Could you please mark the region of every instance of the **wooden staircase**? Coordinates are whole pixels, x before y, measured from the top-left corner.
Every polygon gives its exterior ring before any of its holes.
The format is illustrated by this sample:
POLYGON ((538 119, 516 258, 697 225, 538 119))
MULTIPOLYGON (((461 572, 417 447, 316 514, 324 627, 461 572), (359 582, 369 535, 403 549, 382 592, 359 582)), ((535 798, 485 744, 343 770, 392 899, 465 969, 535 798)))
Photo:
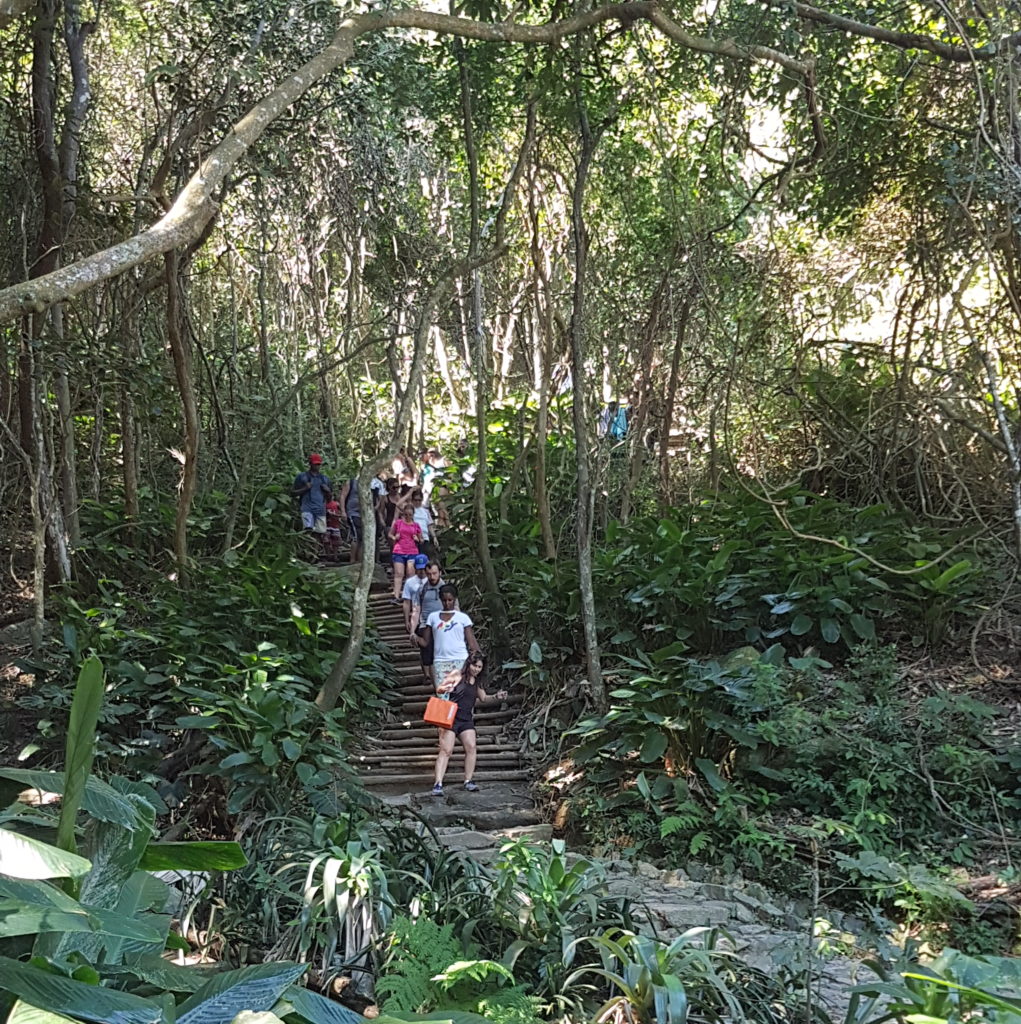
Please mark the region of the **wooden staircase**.
MULTIPOLYGON (((390 646, 394 665, 393 688, 384 695, 391 707, 377 736, 367 738, 364 747, 352 755, 364 785, 378 791, 384 788, 423 791, 432 789, 438 730, 421 720, 426 704, 433 691, 423 676, 417 647, 411 647, 405 628, 402 607, 392 603, 389 590, 370 593, 369 611, 383 641, 390 646)), ((521 698, 513 695, 499 705, 493 703, 477 706, 475 717, 477 725, 478 759, 474 779, 483 788, 487 782, 510 782, 528 780, 529 772, 523 767, 519 746, 506 732, 509 723, 516 717, 521 698)), ((463 750, 458 742, 448 766, 445 783, 448 790, 459 789, 463 780, 463 750)))

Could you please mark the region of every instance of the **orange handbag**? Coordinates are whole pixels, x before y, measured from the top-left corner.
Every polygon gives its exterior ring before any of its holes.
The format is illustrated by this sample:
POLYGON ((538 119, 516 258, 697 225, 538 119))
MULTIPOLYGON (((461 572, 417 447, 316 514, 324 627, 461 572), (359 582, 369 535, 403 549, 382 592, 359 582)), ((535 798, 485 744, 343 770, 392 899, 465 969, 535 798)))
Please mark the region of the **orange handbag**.
POLYGON ((434 696, 429 698, 423 717, 425 722, 443 728, 451 728, 457 712, 457 703, 441 697, 434 696))

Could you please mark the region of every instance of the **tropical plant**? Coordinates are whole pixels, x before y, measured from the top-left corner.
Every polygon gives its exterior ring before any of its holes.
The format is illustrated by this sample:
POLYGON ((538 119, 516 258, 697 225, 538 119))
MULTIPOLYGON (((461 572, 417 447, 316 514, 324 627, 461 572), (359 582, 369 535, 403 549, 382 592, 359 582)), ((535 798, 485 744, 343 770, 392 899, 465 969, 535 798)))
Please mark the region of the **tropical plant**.
POLYGON ((947 949, 926 965, 898 963, 891 968, 879 962, 869 963, 881 980, 859 985, 852 989, 852 999, 845 1020, 850 1024, 881 1024, 886 1021, 923 1021, 927 1024, 956 1024, 969 1020, 985 1020, 1011 1024, 1021 1021, 1021 968, 1015 958, 995 956, 970 957, 954 949, 947 949))
POLYGON ((90 774, 95 730, 105 685, 101 665, 94 657, 83 664, 71 706, 63 773, 3 768, 2 778, 62 798, 56 818, 45 809, 14 803, 3 813, 0 831, 0 946, 8 956, 0 956, 0 989, 16 1000, 7 1019, 13 1022, 79 1020, 125 1024, 168 1024, 173 1020, 197 1023, 231 1020, 242 1011, 294 1013, 309 1024, 354 1024, 360 1017, 294 984, 306 968, 296 964, 265 964, 225 972, 171 964, 161 957, 167 946, 188 947, 181 937, 171 933, 170 887, 157 872, 216 872, 240 867, 247 863, 237 842, 161 842, 154 839, 155 813, 166 809, 150 787, 115 777, 107 785, 90 774), (78 809, 87 811, 89 822, 79 830, 78 809), (57 845, 51 845, 39 836, 55 835, 57 845), (16 958, 30 953, 28 962, 16 958))
POLYGON ((602 966, 584 966, 571 974, 568 983, 587 975, 598 975, 615 990, 595 1014, 595 1020, 633 1020, 643 1024, 682 1024, 690 1018, 715 1022, 745 1020, 769 1024, 806 1019, 796 988, 748 965, 734 952, 724 932, 708 928, 692 928, 668 943, 622 930, 609 930, 577 941, 592 944, 600 954, 602 966))
POLYGON ((505 842, 494 865, 493 912, 486 931, 477 925, 466 937, 476 940, 485 951, 492 950, 504 965, 520 977, 538 978, 533 994, 541 1000, 545 1012, 552 1008, 559 1012, 581 1005, 581 994, 566 983, 577 956, 577 938, 613 927, 628 927, 631 923, 631 908, 629 899, 608 893, 602 867, 580 856, 569 859, 563 840, 553 840, 548 847, 531 845, 527 840, 505 842))

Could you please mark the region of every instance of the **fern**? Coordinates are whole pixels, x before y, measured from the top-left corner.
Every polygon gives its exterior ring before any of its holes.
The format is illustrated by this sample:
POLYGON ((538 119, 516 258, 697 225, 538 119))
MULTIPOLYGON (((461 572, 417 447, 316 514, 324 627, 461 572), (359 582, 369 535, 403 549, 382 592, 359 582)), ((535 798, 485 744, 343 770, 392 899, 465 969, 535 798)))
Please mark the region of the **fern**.
POLYGON ((475 1012, 479 1013, 495 1024, 540 1024, 539 1007, 542 1001, 537 997, 528 995, 523 986, 516 986, 508 989, 504 989, 482 997, 477 1000, 475 1012))
POLYGON ((382 976, 377 983, 376 990, 383 1001, 382 1006, 388 1013, 427 1012, 436 1006, 436 987, 430 979, 464 957, 461 945, 452 935, 452 925, 439 926, 427 918, 410 919, 402 916, 394 919, 388 934, 387 954, 382 976))

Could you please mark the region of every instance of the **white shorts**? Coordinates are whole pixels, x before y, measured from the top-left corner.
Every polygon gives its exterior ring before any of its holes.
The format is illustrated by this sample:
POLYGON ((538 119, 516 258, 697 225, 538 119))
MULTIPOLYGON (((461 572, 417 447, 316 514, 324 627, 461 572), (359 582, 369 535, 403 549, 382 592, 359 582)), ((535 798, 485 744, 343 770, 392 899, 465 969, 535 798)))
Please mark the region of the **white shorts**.
POLYGON ((318 534, 325 534, 327 529, 325 515, 317 516, 309 512, 302 512, 302 521, 304 529, 313 531, 318 534))

